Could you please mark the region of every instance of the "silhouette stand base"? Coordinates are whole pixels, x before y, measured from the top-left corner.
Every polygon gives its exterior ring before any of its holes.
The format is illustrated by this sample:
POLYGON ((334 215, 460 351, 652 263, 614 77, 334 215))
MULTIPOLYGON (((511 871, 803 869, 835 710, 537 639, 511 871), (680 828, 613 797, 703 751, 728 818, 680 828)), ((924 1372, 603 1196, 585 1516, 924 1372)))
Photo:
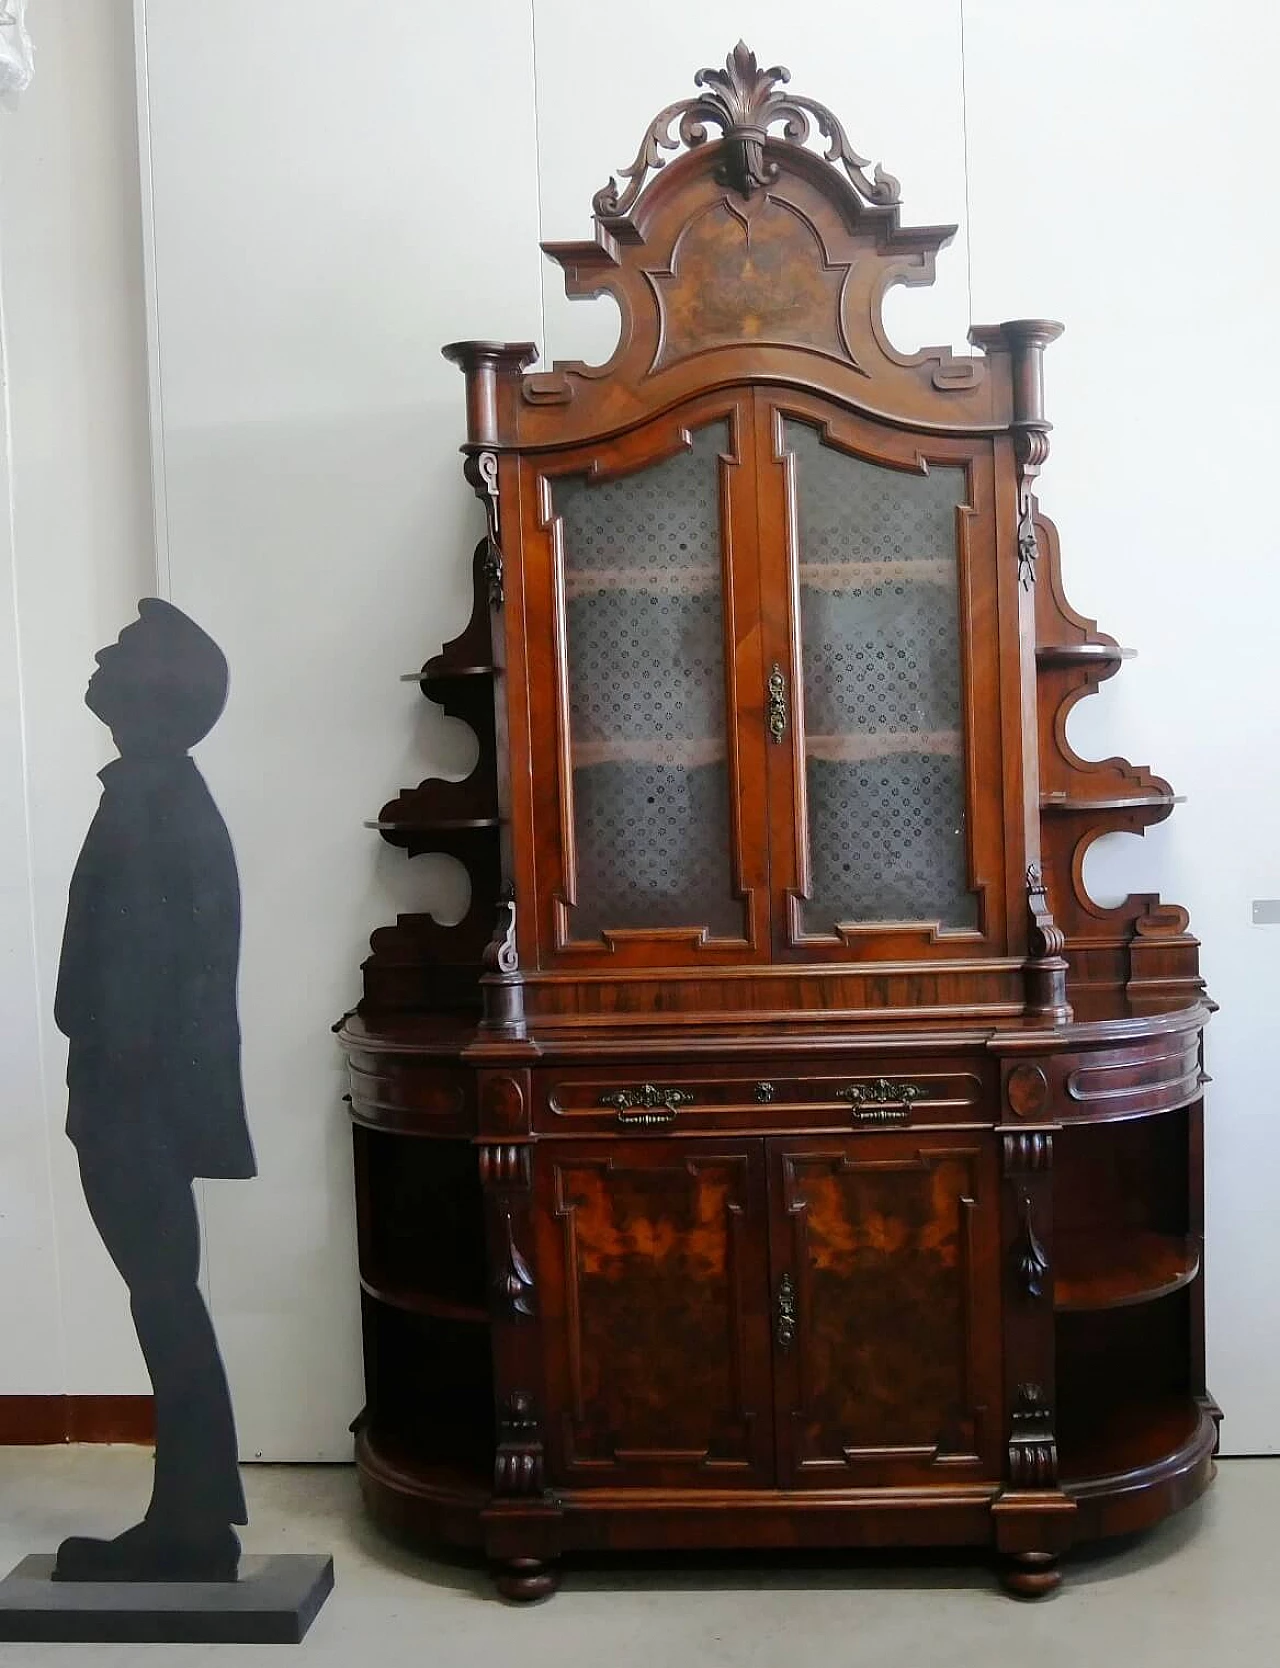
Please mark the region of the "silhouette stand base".
POLYGON ((235 1531, 229 1527, 194 1538, 185 1538, 145 1520, 112 1539, 73 1536, 60 1546, 52 1574, 53 1581, 99 1582, 104 1581, 232 1582, 237 1579, 241 1547, 235 1531))
POLYGON ((28 1555, 0 1584, 0 1641, 235 1643, 300 1643, 331 1590, 334 1578, 332 1557, 324 1554, 288 1554, 242 1558, 238 1581, 53 1581, 54 1555, 28 1555))

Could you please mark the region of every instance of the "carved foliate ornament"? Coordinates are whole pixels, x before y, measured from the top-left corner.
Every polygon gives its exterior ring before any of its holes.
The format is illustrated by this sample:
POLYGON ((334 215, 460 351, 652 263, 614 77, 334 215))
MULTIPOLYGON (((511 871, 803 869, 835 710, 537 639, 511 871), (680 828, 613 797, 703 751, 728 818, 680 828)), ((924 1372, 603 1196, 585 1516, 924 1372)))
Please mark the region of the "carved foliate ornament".
POLYGON ((1013 1252, 1013 1267, 1019 1282, 1027 1297, 1035 1301, 1042 1297, 1050 1267, 1048 1256, 1035 1231, 1031 1198, 1024 1193, 1020 1201, 1021 1226, 1013 1252))
POLYGON ((595 214, 605 220, 624 217, 635 204, 650 173, 666 166, 662 150, 693 149, 708 142, 708 123, 720 130, 725 144, 716 179, 746 199, 778 177, 778 165, 765 157, 763 148, 772 128, 781 128, 776 137, 802 148, 815 128, 827 142, 826 161, 841 164, 849 180, 868 204, 891 205, 899 202, 900 183, 877 163, 870 179, 863 171, 872 164, 853 150, 840 122, 826 106, 806 96, 781 92, 791 73, 781 65, 761 70, 753 52, 740 40, 721 69, 703 68, 695 74, 695 85, 705 90, 698 95, 668 105, 652 121, 630 166, 621 170, 625 188, 613 176, 592 200, 595 214))
POLYGON ((510 1318, 533 1316, 535 1281, 531 1269, 516 1245, 514 1225, 510 1208, 503 1210, 503 1247, 502 1262, 494 1281, 495 1293, 510 1318))

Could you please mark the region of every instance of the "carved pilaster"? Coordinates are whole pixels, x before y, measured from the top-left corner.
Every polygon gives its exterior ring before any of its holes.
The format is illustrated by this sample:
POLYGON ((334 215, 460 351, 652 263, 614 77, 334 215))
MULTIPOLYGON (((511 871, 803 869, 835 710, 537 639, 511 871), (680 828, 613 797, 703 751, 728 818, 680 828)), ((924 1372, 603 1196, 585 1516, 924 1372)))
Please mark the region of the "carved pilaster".
POLYGON ((1012 1413, 1008 1455, 1009 1483, 1016 1489, 1046 1489, 1056 1484, 1058 1461, 1052 1414, 1041 1385, 1024 1381, 1017 1386, 1012 1413))
MULTIPOLYGON (((1006 1401, 1010 1422, 1008 1456, 1010 1493, 1025 1497, 1006 1501, 997 1541, 1006 1552, 1038 1552, 1055 1548, 1059 1531, 1040 1520, 1044 1512, 1058 1509, 1046 1505, 1046 1495, 1055 1489, 1056 1465, 1052 1419, 1056 1331, 1053 1298, 1053 1169, 1056 1126, 1022 1125, 1000 1130, 1002 1168, 1003 1326, 1006 1401)), ((1048 1098, 1045 1070, 1022 1060, 1009 1072, 1010 1097, 1042 1114, 1041 1103, 1048 1098)))
POLYGON ((527 1068, 481 1069, 477 1089, 479 1137, 476 1148, 479 1176, 484 1194, 489 1271, 491 1331, 497 1443, 494 1466, 494 1497, 515 1504, 543 1491, 543 1441, 536 1407, 542 1384, 542 1346, 538 1313, 538 1282, 532 1209, 537 1144, 531 1139, 530 1120, 533 1080, 527 1068))

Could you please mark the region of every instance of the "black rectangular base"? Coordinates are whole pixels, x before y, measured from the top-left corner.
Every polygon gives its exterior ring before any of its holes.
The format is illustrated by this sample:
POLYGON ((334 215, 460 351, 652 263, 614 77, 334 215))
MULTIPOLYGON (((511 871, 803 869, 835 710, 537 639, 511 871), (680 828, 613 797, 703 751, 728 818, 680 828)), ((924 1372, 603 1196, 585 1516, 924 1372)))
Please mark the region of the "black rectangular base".
POLYGON ((300 1643, 334 1584, 333 1560, 325 1554, 287 1554, 242 1558, 239 1581, 222 1583, 52 1582, 53 1554, 38 1554, 25 1557, 0 1584, 0 1641, 243 1643, 300 1643))

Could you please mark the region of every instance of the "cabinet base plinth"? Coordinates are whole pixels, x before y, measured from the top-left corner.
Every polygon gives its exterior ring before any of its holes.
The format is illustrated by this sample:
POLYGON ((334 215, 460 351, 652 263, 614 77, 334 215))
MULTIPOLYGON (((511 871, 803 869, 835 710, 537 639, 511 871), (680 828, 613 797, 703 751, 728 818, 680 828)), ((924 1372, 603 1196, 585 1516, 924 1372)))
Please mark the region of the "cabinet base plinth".
POLYGON ((1025 1599, 1045 1597, 1062 1583, 1058 1559, 1072 1547, 1153 1526, 1196 1498, 1212 1480, 1217 1409, 1205 1397, 1188 1409, 1189 1432, 1168 1453, 1148 1455, 1142 1468, 1067 1480, 1062 1491, 1001 1491, 997 1485, 913 1490, 786 1491, 761 1489, 709 1494, 678 1490, 579 1490, 497 1501, 477 1476, 469 1479, 440 1467, 415 1464, 404 1451, 366 1428, 357 1439, 357 1466, 367 1506, 387 1530, 420 1543, 482 1549, 491 1561, 497 1590, 508 1601, 527 1604, 550 1596, 559 1586, 558 1558, 576 1552, 625 1555, 628 1551, 814 1551, 922 1547, 989 1548, 999 1561, 1001 1583, 1010 1594, 1025 1599))

